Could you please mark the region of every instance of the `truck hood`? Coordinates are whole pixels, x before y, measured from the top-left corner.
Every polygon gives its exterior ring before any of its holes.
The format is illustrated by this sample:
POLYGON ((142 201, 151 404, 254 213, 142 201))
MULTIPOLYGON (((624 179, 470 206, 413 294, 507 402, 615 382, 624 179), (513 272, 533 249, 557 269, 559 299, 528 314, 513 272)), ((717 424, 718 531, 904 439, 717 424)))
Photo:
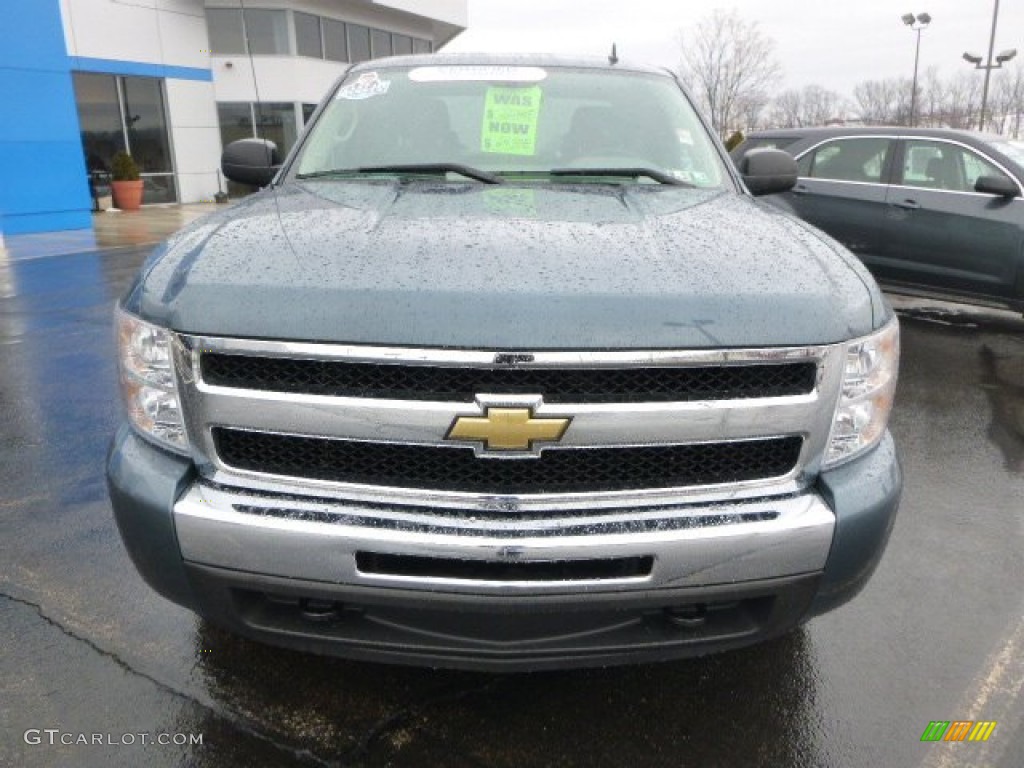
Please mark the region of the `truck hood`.
POLYGON ((824 344, 867 334, 882 321, 883 305, 876 285, 856 259, 812 228, 731 192, 641 185, 486 185, 415 181, 316 181, 268 190, 185 228, 153 253, 126 299, 127 308, 156 323, 191 334, 362 344, 490 349, 705 348, 824 344))

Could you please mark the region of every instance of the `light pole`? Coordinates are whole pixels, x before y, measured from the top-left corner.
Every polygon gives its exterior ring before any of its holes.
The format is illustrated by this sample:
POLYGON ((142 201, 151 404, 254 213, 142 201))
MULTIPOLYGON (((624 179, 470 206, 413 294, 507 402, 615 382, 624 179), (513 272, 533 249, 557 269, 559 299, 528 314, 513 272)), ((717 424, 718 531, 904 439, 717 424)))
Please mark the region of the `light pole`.
POLYGON ((910 127, 914 127, 915 121, 916 97, 921 33, 930 23, 932 18, 927 12, 916 15, 910 13, 903 15, 901 19, 905 25, 916 31, 917 35, 912 86, 912 93, 909 122, 910 127))
POLYGON ((963 58, 970 63, 974 64, 976 69, 984 69, 985 73, 982 102, 979 123, 979 130, 983 132, 985 125, 985 119, 991 72, 994 69, 1002 68, 1003 64, 1013 59, 1017 53, 1016 49, 1003 50, 995 57, 997 62, 993 65, 993 55, 999 8, 999 0, 995 0, 987 64, 982 64, 982 57, 967 52, 963 53, 963 58))

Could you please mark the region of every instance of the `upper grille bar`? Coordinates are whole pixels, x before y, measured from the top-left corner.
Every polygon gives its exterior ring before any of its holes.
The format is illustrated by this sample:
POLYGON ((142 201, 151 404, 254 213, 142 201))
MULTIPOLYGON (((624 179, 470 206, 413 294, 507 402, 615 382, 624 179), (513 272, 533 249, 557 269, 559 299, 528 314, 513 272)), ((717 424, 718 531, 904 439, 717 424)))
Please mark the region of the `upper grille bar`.
POLYGON ((391 364, 214 353, 204 353, 201 357, 202 377, 207 384, 221 387, 300 394, 395 400, 469 402, 479 393, 524 394, 543 394, 546 403, 624 403, 714 401, 805 395, 814 389, 817 372, 816 362, 807 361, 676 367, 669 366, 600 368, 469 367, 391 364))

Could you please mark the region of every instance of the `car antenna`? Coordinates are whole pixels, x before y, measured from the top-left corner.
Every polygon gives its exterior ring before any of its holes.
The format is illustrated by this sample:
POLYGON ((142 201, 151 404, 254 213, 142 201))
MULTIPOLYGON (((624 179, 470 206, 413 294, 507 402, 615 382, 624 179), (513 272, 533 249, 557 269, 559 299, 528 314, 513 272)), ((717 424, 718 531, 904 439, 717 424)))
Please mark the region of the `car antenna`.
MULTIPOLYGON (((258 81, 255 68, 247 22, 245 18, 247 14, 245 6, 245 0, 238 0, 242 14, 243 28, 245 39, 245 43, 249 61, 256 101, 256 108, 254 116, 254 122, 253 131, 257 138, 264 138, 259 133, 258 129, 262 127, 263 121, 262 105, 258 85, 258 81)), ((272 154, 268 146, 264 144, 267 157, 267 167, 271 166, 273 162, 272 154)))
POLYGON ((613 65, 617 64, 619 60, 617 54, 616 45, 613 41, 611 52, 608 58, 609 64, 613 65))

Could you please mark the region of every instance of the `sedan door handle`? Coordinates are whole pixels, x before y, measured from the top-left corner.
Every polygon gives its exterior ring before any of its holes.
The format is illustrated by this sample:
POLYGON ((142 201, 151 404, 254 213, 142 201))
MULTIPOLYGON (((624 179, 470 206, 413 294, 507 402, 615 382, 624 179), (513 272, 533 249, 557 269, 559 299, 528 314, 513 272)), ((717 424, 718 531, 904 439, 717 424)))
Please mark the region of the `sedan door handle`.
POLYGON ((910 210, 917 210, 921 208, 921 205, 915 201, 910 199, 907 199, 903 201, 891 203, 895 206, 903 209, 910 210))
POLYGON ((806 186, 802 184, 798 184, 792 188, 791 192, 796 195, 803 195, 808 194, 809 190, 806 186))

